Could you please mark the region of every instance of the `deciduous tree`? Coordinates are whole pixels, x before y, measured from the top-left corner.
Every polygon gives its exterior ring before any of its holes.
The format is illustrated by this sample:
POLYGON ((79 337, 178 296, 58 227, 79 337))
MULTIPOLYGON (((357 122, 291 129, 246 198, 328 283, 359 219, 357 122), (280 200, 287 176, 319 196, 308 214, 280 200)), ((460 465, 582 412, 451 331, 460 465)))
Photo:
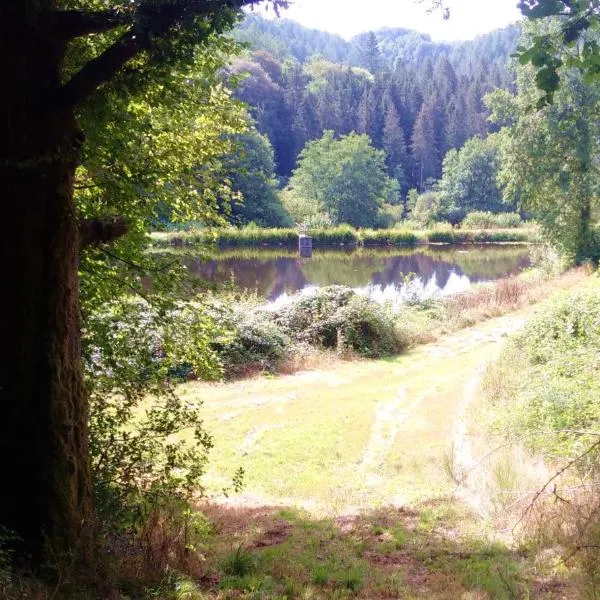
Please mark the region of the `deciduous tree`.
POLYGON ((337 139, 332 131, 326 131, 323 137, 317 141, 309 142, 300 155, 298 165, 289 182, 289 187, 295 195, 306 198, 316 204, 322 206, 335 223, 346 223, 359 227, 369 227, 375 225, 378 209, 388 189, 385 168, 385 156, 383 152, 372 147, 368 136, 353 133, 337 139))
POLYGON ((47 550, 57 557, 67 553, 83 561, 91 557, 93 516, 88 449, 87 402, 81 367, 81 332, 78 273, 81 244, 105 243, 125 229, 117 214, 82 225, 73 197, 75 175, 86 139, 76 120, 83 104, 98 98, 97 91, 134 70, 136 84, 150 83, 176 64, 190 63, 198 45, 210 43, 212 36, 233 23, 239 8, 251 0, 146 0, 103 2, 92 0, 26 0, 2 3, 0 11, 0 53, 4 58, 4 87, 0 133, 1 196, 7 200, 4 215, 10 225, 2 238, 3 256, 9 257, 6 276, 11 286, 10 294, 3 294, 4 306, 0 341, 0 468, 11 490, 0 498, 0 523, 19 534, 24 548, 39 561, 47 550), (94 55, 70 72, 65 61, 74 40, 95 38, 94 55))

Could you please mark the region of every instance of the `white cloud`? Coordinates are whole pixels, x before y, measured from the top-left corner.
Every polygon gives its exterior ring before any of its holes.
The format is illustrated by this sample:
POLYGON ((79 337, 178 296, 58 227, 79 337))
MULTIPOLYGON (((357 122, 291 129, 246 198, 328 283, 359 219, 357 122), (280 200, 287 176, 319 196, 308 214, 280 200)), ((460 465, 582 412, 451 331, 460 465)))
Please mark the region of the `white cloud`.
POLYGON ((445 21, 439 11, 428 14, 429 0, 419 3, 414 0, 294 0, 293 5, 287 10, 281 12, 283 17, 295 20, 305 26, 339 34, 347 38, 361 32, 387 27, 400 27, 428 33, 436 40, 458 40, 471 39, 479 35, 507 25, 519 19, 520 13, 516 6, 517 0, 446 0, 445 4, 450 10, 450 19, 445 21))

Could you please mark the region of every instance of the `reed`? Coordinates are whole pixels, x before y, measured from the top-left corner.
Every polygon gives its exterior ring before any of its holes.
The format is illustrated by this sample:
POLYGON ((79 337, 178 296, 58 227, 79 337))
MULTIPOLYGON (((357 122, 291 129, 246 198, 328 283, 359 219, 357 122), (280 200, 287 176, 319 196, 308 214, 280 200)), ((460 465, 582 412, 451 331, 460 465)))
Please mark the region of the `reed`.
MULTIPOLYGON (((476 230, 454 229, 450 227, 438 227, 433 229, 417 231, 402 229, 359 230, 346 225, 331 228, 310 230, 306 232, 313 237, 313 247, 355 246, 360 247, 407 247, 428 244, 514 243, 539 243, 539 236, 536 229, 504 229, 476 230)), ((215 245, 220 248, 273 248, 277 247, 294 248, 298 246, 298 230, 291 228, 278 228, 268 229, 253 227, 240 229, 232 228, 195 230, 153 233, 151 237, 152 245, 157 248, 174 247, 187 247, 203 245, 215 245)))

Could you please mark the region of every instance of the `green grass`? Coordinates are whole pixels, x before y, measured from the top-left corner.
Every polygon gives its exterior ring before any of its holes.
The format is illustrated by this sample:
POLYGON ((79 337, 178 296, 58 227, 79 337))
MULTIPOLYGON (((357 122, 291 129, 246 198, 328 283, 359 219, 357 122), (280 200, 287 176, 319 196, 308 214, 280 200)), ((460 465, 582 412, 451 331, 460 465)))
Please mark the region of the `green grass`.
POLYGON ((357 508, 378 506, 396 502, 409 502, 452 492, 453 486, 444 469, 444 456, 453 434, 453 420, 456 408, 462 397, 464 384, 484 355, 491 358, 497 350, 499 338, 496 332, 501 322, 510 327, 513 317, 505 317, 505 321, 493 321, 481 324, 476 332, 466 331, 439 342, 439 349, 432 355, 430 347, 420 347, 402 356, 382 361, 339 362, 334 368, 276 378, 259 378, 226 384, 187 383, 178 390, 190 402, 204 401, 205 425, 216 441, 205 480, 209 490, 216 492, 229 485, 234 469, 240 465, 246 471, 246 494, 278 502, 292 501, 319 514, 341 514, 357 508))
MULTIPOLYGON (((441 243, 445 244, 458 243, 534 243, 539 241, 538 232, 534 229, 519 229, 463 230, 446 228, 418 231, 412 231, 399 229, 381 230, 359 230, 343 225, 332 228, 315 230, 307 232, 313 237, 313 247, 350 246, 382 247, 391 246, 413 246, 424 244, 441 243)), ((268 229, 249 227, 244 229, 228 228, 205 230, 158 232, 151 234, 152 243, 155 248, 182 247, 216 244, 220 248, 229 248, 276 247, 295 248, 298 244, 298 233, 296 229, 268 229)))
POLYGON ((312 598, 316 599, 347 598, 388 598, 444 600, 459 598, 486 598, 502 600, 516 598, 546 598, 538 580, 547 584, 560 582, 548 571, 534 570, 534 553, 517 552, 503 544, 491 542, 478 525, 477 518, 461 505, 451 500, 439 500, 410 510, 391 507, 337 519, 327 518, 320 519, 300 510, 269 508, 254 509, 211 506, 206 509, 210 519, 223 528, 205 550, 206 564, 205 580, 216 582, 203 589, 209 598, 312 598), (232 576, 222 570, 223 556, 229 556, 232 541, 243 539, 256 567, 252 574, 232 576), (422 514, 427 514, 433 525, 427 531, 419 527, 422 514))

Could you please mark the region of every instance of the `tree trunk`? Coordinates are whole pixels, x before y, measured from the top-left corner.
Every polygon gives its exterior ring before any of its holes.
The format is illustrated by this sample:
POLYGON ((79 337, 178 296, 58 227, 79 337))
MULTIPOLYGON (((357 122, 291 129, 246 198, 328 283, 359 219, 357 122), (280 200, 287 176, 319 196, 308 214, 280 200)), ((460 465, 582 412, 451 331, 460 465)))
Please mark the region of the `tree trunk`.
POLYGON ((592 219, 591 200, 590 200, 592 193, 586 185, 586 190, 587 194, 580 209, 580 215, 579 230, 578 234, 579 238, 579 250, 577 258, 577 262, 583 262, 590 259, 592 254, 592 219))
POLYGON ((82 374, 78 285, 78 231, 73 199, 73 179, 80 142, 73 110, 58 105, 59 72, 64 52, 41 23, 48 23, 47 14, 53 8, 51 0, 23 0, 5 3, 0 16, 2 23, 0 54, 5 57, 3 108, 0 130, 0 187, 3 204, 2 248, 7 272, 3 297, 4 308, 0 336, 0 471, 4 485, 0 498, 0 524, 16 533, 23 541, 17 546, 35 561, 65 559, 89 562, 92 545, 91 527, 92 511, 87 425, 87 401, 82 374))

